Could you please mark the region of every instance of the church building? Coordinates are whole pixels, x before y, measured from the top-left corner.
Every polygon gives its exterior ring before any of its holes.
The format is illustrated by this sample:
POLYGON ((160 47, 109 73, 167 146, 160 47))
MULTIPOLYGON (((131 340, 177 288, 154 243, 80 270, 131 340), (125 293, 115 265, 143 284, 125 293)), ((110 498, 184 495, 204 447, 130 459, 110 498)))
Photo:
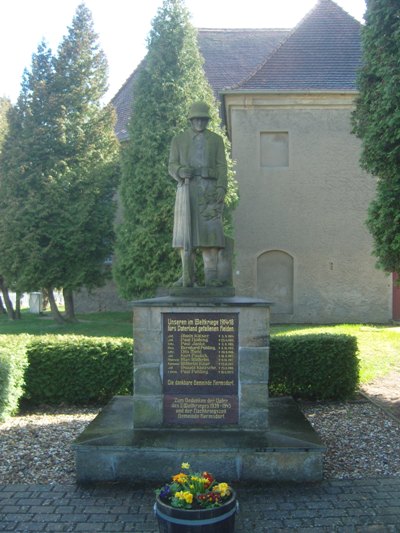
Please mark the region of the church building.
MULTIPOLYGON (((375 193, 376 179, 359 168, 360 142, 351 132, 351 115, 357 95, 356 76, 361 64, 360 24, 331 0, 320 0, 293 30, 269 29, 198 29, 199 46, 205 60, 205 73, 221 104, 222 113, 231 143, 241 201, 235 212, 235 250, 234 283, 237 294, 263 298, 273 302, 272 323, 386 322, 400 318, 400 289, 395 285, 393 276, 375 268, 376 259, 372 255, 372 239, 365 225, 368 206, 375 193)), ((116 132, 122 143, 126 138, 136 70, 112 100, 118 117, 116 132)))

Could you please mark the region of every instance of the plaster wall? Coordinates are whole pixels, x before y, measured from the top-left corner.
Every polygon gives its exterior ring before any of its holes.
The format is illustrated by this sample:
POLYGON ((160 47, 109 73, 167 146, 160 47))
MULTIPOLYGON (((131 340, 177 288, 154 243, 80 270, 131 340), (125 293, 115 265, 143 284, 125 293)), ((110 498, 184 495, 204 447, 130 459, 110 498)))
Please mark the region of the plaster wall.
POLYGON ((131 311, 131 305, 127 301, 122 299, 118 294, 117 288, 113 280, 109 280, 104 286, 91 291, 83 288, 79 291, 74 292, 74 301, 75 311, 78 313, 102 312, 119 311, 131 311))
POLYGON ((359 322, 386 322, 391 319, 391 278, 375 268, 375 258, 371 256, 372 240, 365 225, 367 209, 375 191, 376 180, 359 168, 360 143, 351 132, 350 114, 353 107, 354 94, 256 95, 225 95, 228 123, 240 192, 240 202, 235 214, 235 249, 236 259, 234 282, 238 294, 273 300, 278 299, 275 314, 272 306, 272 322, 302 323, 359 322), (279 260, 264 261, 270 251, 285 252, 289 259, 285 263, 286 271, 292 263, 292 272, 280 276, 279 260), (274 132, 278 151, 283 152, 271 158, 269 139, 274 143, 274 132), (280 293, 286 305, 279 305, 280 293), (290 287, 280 286, 284 279, 290 287))

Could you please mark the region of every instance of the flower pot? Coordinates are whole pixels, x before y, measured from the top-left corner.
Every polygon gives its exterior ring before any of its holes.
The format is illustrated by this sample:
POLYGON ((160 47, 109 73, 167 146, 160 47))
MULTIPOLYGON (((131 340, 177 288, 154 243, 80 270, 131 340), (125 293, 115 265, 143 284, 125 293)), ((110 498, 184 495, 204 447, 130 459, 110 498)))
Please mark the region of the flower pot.
POLYGON ((160 533, 234 533, 235 515, 238 507, 238 503, 236 499, 236 495, 232 490, 232 495, 229 500, 219 507, 208 509, 186 510, 172 507, 164 503, 157 497, 154 507, 154 511, 157 518, 160 533))

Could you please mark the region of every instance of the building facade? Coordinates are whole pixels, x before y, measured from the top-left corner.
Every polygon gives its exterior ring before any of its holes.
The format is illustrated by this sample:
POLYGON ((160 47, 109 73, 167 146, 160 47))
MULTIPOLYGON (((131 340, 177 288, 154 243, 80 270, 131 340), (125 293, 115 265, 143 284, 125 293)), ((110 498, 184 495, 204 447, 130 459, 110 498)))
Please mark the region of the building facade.
MULTIPOLYGON (((199 30, 199 46, 205 60, 205 73, 221 104, 221 111, 231 142, 241 200, 235 214, 235 257, 234 282, 238 294, 265 298, 273 302, 272 323, 388 322, 400 312, 400 292, 393 283, 393 277, 375 268, 375 259, 372 255, 372 241, 365 224, 368 206, 375 193, 376 179, 361 170, 359 164, 360 142, 351 132, 351 115, 357 95, 356 76, 361 63, 360 24, 331 0, 319 0, 314 9, 292 30, 269 29, 249 30, 199 30)), ((122 143, 126 138, 136 70, 112 100, 118 115, 116 131, 122 143)), ((105 300, 96 294, 98 302, 105 300)))

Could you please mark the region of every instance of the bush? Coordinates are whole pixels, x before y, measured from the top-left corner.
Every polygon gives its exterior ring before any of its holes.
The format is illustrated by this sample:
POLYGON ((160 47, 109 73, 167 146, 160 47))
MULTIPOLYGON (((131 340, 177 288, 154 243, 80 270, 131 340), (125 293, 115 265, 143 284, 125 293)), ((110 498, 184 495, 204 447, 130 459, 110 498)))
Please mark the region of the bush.
POLYGON ((133 348, 131 340, 124 338, 100 338, 77 336, 47 336, 35 339, 28 346, 27 353, 29 365, 25 374, 26 386, 25 398, 36 404, 42 403, 53 404, 67 403, 73 405, 93 403, 105 403, 116 394, 132 394, 133 368, 133 348))
POLYGON ((20 336, 0 335, 0 421, 4 421, 9 416, 13 415, 18 409, 19 401, 23 394, 24 390, 24 373, 27 365, 26 346, 29 341, 29 336, 20 336))
POLYGON ((270 351, 270 394, 286 394, 296 397, 318 400, 345 399, 351 397, 356 390, 359 379, 359 367, 357 343, 356 338, 348 335, 324 334, 311 334, 307 335, 299 335, 277 336, 271 338, 270 351))

